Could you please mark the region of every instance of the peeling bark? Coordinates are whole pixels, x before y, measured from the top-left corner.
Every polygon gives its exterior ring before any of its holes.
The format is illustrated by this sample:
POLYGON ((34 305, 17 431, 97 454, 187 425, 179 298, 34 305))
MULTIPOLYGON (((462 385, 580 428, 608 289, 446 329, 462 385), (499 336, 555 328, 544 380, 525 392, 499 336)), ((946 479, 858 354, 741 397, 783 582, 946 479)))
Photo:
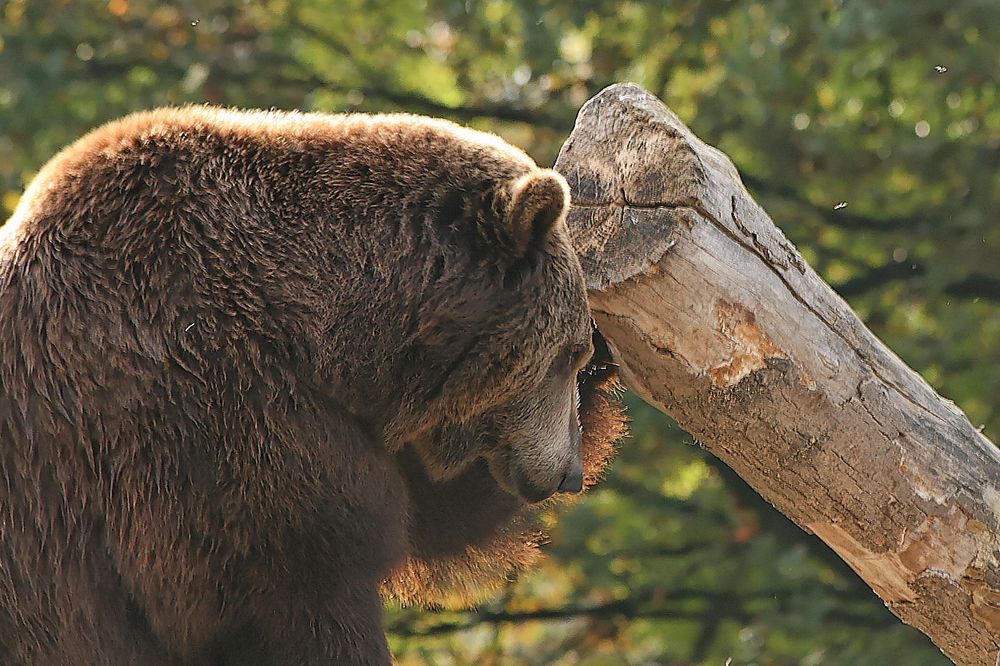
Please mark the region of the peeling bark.
POLYGON ((670 415, 794 522, 827 542, 903 620, 924 632, 957 664, 995 665, 1000 639, 1000 453, 951 402, 940 397, 864 326, 848 305, 821 280, 747 192, 728 157, 696 138, 661 102, 637 86, 623 83, 606 89, 583 108, 555 166, 569 181, 574 197, 569 223, 586 274, 595 317, 619 364, 626 384, 651 404, 670 415))

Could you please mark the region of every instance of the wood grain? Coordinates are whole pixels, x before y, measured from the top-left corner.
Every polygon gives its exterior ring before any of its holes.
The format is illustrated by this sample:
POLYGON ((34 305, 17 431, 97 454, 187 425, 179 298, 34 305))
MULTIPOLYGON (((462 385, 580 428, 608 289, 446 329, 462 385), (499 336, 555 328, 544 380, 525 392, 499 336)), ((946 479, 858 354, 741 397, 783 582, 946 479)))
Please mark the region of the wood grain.
POLYGON ((957 664, 995 665, 1000 644, 1000 454, 953 403, 943 398, 876 338, 835 292, 820 279, 747 192, 727 155, 703 143, 660 101, 636 85, 618 83, 585 104, 555 166, 569 181, 574 196, 569 225, 583 264, 597 324, 610 343, 627 385, 651 404, 670 415, 788 517, 829 544, 903 620, 924 632, 957 664))

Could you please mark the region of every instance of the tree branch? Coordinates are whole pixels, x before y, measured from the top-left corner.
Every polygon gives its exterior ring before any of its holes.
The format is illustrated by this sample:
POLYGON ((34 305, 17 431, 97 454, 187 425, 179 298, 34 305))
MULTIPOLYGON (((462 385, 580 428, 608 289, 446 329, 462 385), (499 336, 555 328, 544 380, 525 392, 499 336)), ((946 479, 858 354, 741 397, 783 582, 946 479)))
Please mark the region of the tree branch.
POLYGON ((764 195, 776 196, 792 202, 804 209, 810 210, 827 224, 848 229, 882 232, 890 232, 904 230, 912 230, 931 225, 934 221, 927 216, 915 215, 878 218, 857 214, 846 208, 835 210, 832 203, 830 208, 818 206, 802 197, 794 187, 778 183, 750 175, 741 174, 742 181, 750 188, 764 195))
POLYGON ((834 290, 845 298, 858 296, 885 285, 890 282, 909 279, 915 277, 923 276, 926 272, 923 266, 909 262, 891 262, 871 269, 857 276, 833 285, 834 290))
MULTIPOLYGON (((398 622, 389 627, 388 632, 400 636, 431 636, 464 631, 483 624, 516 624, 539 621, 562 621, 575 619, 670 620, 691 619, 706 622, 718 617, 732 618, 744 622, 752 622, 760 613, 748 610, 744 606, 774 602, 773 592, 760 596, 744 596, 696 591, 670 593, 668 603, 651 603, 633 598, 590 606, 572 606, 525 611, 484 611, 460 613, 460 620, 436 623, 418 628, 408 621, 398 622), (709 604, 708 610, 693 611, 683 606, 693 601, 703 601, 709 604)), ((894 622, 883 614, 881 618, 864 612, 835 611, 827 614, 826 618, 840 624, 864 627, 890 626, 894 622)), ((786 598, 791 598, 798 591, 789 589, 786 598)))
POLYGON ((994 301, 1000 302, 1000 278, 993 277, 980 274, 974 274, 945 288, 946 293, 953 296, 963 298, 983 298, 994 301))

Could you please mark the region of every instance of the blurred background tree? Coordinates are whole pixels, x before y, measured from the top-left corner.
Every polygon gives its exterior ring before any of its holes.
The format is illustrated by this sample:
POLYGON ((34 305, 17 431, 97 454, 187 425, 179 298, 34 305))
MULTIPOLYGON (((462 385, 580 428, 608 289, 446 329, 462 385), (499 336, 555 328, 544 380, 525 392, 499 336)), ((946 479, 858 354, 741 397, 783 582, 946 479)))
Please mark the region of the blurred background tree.
MULTIPOLYGON (((0 211, 7 217, 36 169, 64 145, 105 120, 157 105, 203 102, 235 106, 330 111, 404 111, 442 116, 499 134, 551 165, 582 103, 612 81, 634 80, 665 100, 697 134, 730 154, 756 196, 811 263, 897 353, 996 439, 1000 432, 1000 229, 989 213, 1000 201, 1000 88, 1000 5, 990 0, 955 0, 948 5, 897 0, 643 2, 635 0, 176 0, 0 0, 0 211)), ((476 611, 389 609, 392 648, 402 664, 943 664, 947 661, 922 635, 900 624, 824 545, 791 525, 664 417, 632 399, 633 431, 605 484, 553 521, 547 560, 476 611)))

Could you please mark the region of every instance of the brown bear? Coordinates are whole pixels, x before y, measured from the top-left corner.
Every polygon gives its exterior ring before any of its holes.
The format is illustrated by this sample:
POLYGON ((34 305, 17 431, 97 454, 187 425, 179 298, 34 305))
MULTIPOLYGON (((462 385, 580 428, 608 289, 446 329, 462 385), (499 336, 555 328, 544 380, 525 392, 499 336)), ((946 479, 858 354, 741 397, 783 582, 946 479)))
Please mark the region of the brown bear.
POLYGON ((429 604, 450 593, 471 597, 533 559, 536 536, 532 516, 540 501, 594 482, 622 430, 622 418, 609 394, 610 359, 590 320, 582 273, 565 228, 568 191, 563 179, 497 138, 441 121, 416 117, 244 112, 196 106, 137 114, 94 131, 55 157, 36 177, 0 236, 0 664, 389 664, 382 622, 382 595, 429 604))

